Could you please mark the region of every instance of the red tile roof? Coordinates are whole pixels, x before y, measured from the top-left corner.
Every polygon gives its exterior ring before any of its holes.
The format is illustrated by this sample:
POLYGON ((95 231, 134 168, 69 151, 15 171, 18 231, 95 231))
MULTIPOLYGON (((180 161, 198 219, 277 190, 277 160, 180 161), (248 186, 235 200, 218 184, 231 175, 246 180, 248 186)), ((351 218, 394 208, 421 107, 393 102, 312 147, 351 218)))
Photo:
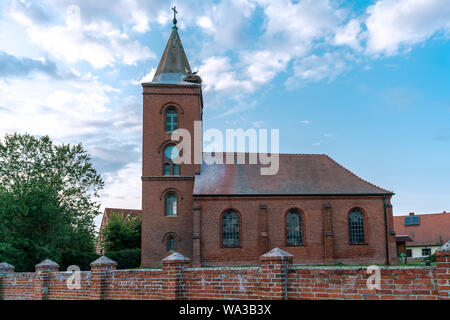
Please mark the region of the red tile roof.
MULTIPOLYGON (((195 176, 194 195, 350 195, 371 195, 392 194, 392 192, 381 188, 360 178, 342 166, 326 155, 320 154, 279 154, 279 172, 274 175, 260 175, 260 168, 269 166, 258 164, 249 164, 248 158, 250 154, 246 153, 246 164, 202 164, 200 174, 195 176)), ((205 154, 204 159, 209 155, 205 154)))
POLYGON ((396 235, 395 238, 396 238, 396 242, 398 243, 405 242, 409 242, 414 241, 407 235, 396 235))
POLYGON ((420 214, 415 216, 420 218, 420 222, 419 225, 415 225, 405 226, 405 218, 409 215, 394 216, 394 229, 397 234, 407 235, 414 240, 406 245, 410 246, 433 245, 442 245, 450 239, 450 213, 444 212, 443 213, 429 214, 420 214))
POLYGON ((117 213, 126 216, 124 215, 129 215, 132 217, 141 216, 142 214, 142 210, 134 209, 113 208, 112 208, 105 208, 104 212, 104 216, 110 217, 113 214, 117 213))
POLYGON ((124 216, 129 215, 132 217, 141 216, 142 214, 142 210, 133 209, 113 208, 105 208, 100 228, 100 231, 107 225, 109 217, 113 214, 120 214, 124 216))

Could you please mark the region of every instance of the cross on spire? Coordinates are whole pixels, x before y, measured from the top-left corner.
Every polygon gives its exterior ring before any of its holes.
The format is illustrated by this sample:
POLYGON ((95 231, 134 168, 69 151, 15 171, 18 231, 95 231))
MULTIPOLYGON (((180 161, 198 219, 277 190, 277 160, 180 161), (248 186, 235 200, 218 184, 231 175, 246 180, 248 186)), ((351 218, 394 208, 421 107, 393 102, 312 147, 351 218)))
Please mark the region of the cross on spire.
POLYGON ((176 7, 175 5, 172 9, 174 13, 173 21, 173 25, 175 25, 172 27, 176 28, 177 21, 176 16, 177 12, 178 13, 176 9, 176 7))

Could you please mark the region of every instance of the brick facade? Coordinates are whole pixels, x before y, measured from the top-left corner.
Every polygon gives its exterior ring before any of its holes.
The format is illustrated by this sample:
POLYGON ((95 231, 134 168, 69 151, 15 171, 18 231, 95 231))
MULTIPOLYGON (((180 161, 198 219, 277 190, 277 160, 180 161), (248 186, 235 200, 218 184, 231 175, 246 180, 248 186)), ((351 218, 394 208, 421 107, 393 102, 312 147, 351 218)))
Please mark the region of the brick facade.
POLYGON ((202 120, 203 103, 201 82, 186 82, 185 78, 199 77, 192 74, 175 24, 153 80, 143 84, 142 222, 142 266, 160 265, 162 259, 169 254, 168 238, 174 238, 174 250, 190 258, 195 267, 206 265, 258 265, 260 256, 270 248, 277 247, 290 250, 293 254, 293 262, 304 264, 331 263, 365 264, 377 263, 396 264, 397 258, 390 200, 393 193, 378 187, 361 179, 325 155, 281 155, 280 171, 275 176, 260 176, 259 167, 249 164, 243 167, 230 166, 226 167, 182 163, 179 173, 164 174, 164 150, 167 146, 176 144, 171 139, 171 132, 166 132, 166 109, 175 109, 177 114, 177 128, 185 129, 190 133, 191 141, 198 140, 198 150, 192 142, 190 161, 200 160, 202 154, 202 128, 195 128, 194 122, 202 120), (230 208, 239 213, 240 235, 239 247, 234 248, 222 248, 221 231, 223 213, 230 208), (303 245, 296 247, 286 247, 286 212, 294 208, 300 211, 303 219, 303 245), (348 213, 356 207, 364 214, 365 243, 352 246, 349 241, 348 213), (165 195, 170 192, 177 195, 177 216, 165 216, 165 195))
MULTIPOLYGON (((180 175, 163 175, 163 150, 170 143, 170 134, 165 132, 165 110, 169 107, 177 108, 178 116, 178 126, 189 131, 194 140, 194 121, 202 119, 202 94, 200 85, 179 85, 155 83, 145 83, 143 87, 144 102, 143 117, 142 231, 142 266, 160 265, 161 260, 170 253, 166 250, 168 235, 175 236, 175 250, 192 259, 194 266, 209 265, 258 265, 259 257, 271 247, 278 247, 286 249, 285 222, 286 213, 289 209, 296 208, 301 212, 304 222, 303 228, 304 242, 302 246, 289 248, 294 255, 293 262, 303 264, 333 263, 358 264, 369 264, 374 263, 397 264, 397 258, 390 200, 391 195, 338 195, 297 196, 289 195, 257 196, 217 195, 201 196, 193 193, 195 179, 200 172, 200 164, 180 164, 180 175), (221 248, 221 215, 228 209, 234 209, 240 215, 241 231, 240 248, 221 248), (350 245, 348 234, 348 213, 355 208, 360 209, 364 213, 366 238, 364 244, 350 245), (177 196, 178 216, 165 216, 165 196, 166 192, 174 192, 177 196)), ((191 155, 199 151, 192 146, 191 155)), ((268 176, 267 184, 272 180, 268 176)))
POLYGON ((17 299, 40 300, 100 300, 175 299, 353 299, 373 299, 377 300, 392 299, 433 300, 450 299, 450 251, 442 251, 438 253, 436 267, 380 267, 380 287, 371 289, 366 285, 371 274, 363 267, 330 267, 298 266, 292 265, 292 255, 277 248, 260 257, 260 265, 256 267, 227 267, 193 268, 189 267, 191 261, 176 252, 163 261, 161 269, 116 270, 114 262, 103 257, 91 264, 91 271, 80 272, 80 288, 69 289, 66 283, 72 272, 58 272, 58 267, 46 268, 37 268, 37 273, 16 273, 10 268, 3 268, 0 263, 0 299, 11 300, 17 299))
POLYGON ((163 176, 163 152, 165 147, 170 144, 170 134, 165 132, 164 123, 165 110, 168 106, 176 108, 178 113, 178 127, 188 129, 194 137, 194 120, 201 120, 202 114, 202 103, 201 88, 197 86, 188 86, 153 84, 145 84, 143 93, 144 97, 143 136, 142 202, 142 265, 158 264, 167 254, 165 239, 169 233, 175 235, 175 244, 176 250, 187 256, 192 257, 192 216, 193 200, 192 196, 195 173, 199 172, 199 165, 191 164, 180 164, 180 175, 174 176, 163 176), (164 216, 165 205, 164 196, 168 190, 176 192, 178 199, 178 215, 173 217, 164 216))

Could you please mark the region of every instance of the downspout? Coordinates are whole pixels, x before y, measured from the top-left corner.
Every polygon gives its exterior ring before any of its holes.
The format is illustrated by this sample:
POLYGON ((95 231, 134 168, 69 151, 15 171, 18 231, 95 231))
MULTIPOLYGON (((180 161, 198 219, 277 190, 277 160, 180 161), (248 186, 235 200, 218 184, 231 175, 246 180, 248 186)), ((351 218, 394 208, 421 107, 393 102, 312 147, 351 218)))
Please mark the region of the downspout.
POLYGON ((387 221, 386 202, 386 194, 383 194, 383 203, 384 215, 385 233, 385 242, 386 260, 386 265, 389 265, 389 243, 387 225, 387 221))

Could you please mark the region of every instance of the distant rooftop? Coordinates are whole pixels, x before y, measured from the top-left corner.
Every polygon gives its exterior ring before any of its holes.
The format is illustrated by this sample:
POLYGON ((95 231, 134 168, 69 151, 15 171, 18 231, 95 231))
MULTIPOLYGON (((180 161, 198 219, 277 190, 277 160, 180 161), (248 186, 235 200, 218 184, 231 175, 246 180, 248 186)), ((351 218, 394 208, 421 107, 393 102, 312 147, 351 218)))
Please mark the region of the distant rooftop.
POLYGON ((450 240, 450 212, 443 211, 442 213, 420 214, 416 214, 412 212, 408 215, 394 216, 394 229, 397 234, 408 235, 413 241, 406 244, 410 246, 437 245, 441 245, 450 240), (413 217, 418 218, 418 224, 413 224, 405 223, 405 218, 410 218, 413 217))

